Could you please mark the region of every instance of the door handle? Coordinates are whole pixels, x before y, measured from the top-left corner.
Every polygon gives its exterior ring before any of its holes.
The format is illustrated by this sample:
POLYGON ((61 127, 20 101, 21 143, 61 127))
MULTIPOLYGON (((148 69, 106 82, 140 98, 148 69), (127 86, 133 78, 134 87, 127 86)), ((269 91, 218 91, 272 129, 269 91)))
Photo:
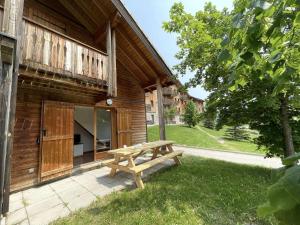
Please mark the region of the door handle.
POLYGON ((43 129, 42 131, 42 135, 45 136, 46 136, 46 132, 47 133, 46 129, 43 129))

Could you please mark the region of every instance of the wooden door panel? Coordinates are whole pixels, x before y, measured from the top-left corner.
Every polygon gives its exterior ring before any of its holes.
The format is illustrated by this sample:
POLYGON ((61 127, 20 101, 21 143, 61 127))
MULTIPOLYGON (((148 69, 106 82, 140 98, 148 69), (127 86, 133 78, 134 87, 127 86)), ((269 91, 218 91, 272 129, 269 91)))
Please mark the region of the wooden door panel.
POLYGON ((132 118, 131 111, 130 109, 120 108, 121 109, 117 109, 117 124, 118 142, 118 147, 120 148, 124 146, 124 145, 131 146, 132 144, 132 129, 131 122, 132 118))
POLYGON ((74 124, 74 106, 73 104, 58 102, 45 101, 43 109, 42 143, 41 171, 41 181, 52 179, 57 177, 71 173, 73 166, 73 142, 74 132, 73 128, 74 124))

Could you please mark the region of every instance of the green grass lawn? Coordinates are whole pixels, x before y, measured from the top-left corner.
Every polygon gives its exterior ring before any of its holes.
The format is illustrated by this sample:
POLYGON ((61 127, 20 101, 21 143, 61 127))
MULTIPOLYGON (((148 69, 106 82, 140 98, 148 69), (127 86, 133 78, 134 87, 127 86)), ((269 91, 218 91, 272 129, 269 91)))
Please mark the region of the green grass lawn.
POLYGON ((98 200, 88 208, 79 211, 66 218, 61 219, 53 223, 56 225, 122 225, 166 225, 170 224, 191 225, 195 224, 216 225, 225 225, 250 224, 261 225, 276 224, 272 218, 266 219, 259 219, 256 214, 256 207, 266 200, 266 189, 271 183, 270 175, 272 171, 268 169, 241 165, 195 157, 184 157, 182 166, 176 167, 170 167, 154 174, 150 177, 149 181, 145 183, 145 190, 134 189, 112 194, 104 198, 98 200))
MULTIPOLYGON (((200 125, 193 128, 190 128, 186 126, 180 125, 166 125, 166 135, 168 140, 172 140, 176 142, 176 144, 211 149, 246 152, 264 154, 264 150, 258 150, 257 145, 250 141, 237 141, 226 139, 225 132, 226 128, 222 129, 218 131, 206 128, 200 125)), ((159 133, 158 126, 149 126, 148 129, 148 141, 154 141, 159 139, 159 133)))

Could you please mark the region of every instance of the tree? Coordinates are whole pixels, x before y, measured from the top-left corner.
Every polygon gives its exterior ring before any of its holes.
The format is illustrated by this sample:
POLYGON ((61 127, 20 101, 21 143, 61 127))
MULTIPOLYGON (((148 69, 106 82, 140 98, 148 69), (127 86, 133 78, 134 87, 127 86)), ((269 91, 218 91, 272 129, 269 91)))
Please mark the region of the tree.
MULTIPOLYGON (((236 2, 234 12, 233 23, 231 31, 224 39, 224 46, 220 56, 220 61, 225 61, 225 65, 230 72, 229 76, 232 81, 230 89, 233 91, 241 89, 246 86, 253 86, 253 81, 264 82, 264 87, 268 86, 267 90, 261 95, 264 97, 268 96, 271 100, 271 104, 274 104, 273 109, 276 109, 277 119, 277 125, 281 130, 283 145, 283 151, 285 156, 290 156, 294 154, 295 150, 294 146, 299 147, 299 132, 294 130, 299 127, 300 78, 299 76, 300 68, 300 53, 299 49, 300 35, 300 22, 299 1, 295 0, 277 0, 271 1, 258 0, 254 1, 240 1, 236 2), (293 141, 293 136, 297 139, 293 141)), ((259 90, 264 92, 264 89, 259 90)))
POLYGON ((226 138, 238 141, 248 140, 250 139, 250 135, 248 131, 248 130, 241 126, 234 126, 232 127, 228 127, 225 132, 225 136, 226 138))
POLYGON ((205 89, 211 93, 206 101, 207 111, 212 117, 218 115, 216 127, 220 128, 225 125, 234 126, 249 124, 250 128, 259 131, 259 135, 255 140, 259 146, 266 146, 268 156, 279 155, 291 155, 293 151, 291 145, 300 150, 300 112, 296 102, 299 95, 299 71, 295 68, 300 57, 296 57, 299 52, 297 42, 299 34, 298 29, 290 29, 298 17, 293 1, 271 1, 274 3, 264 6, 264 0, 250 1, 243 0, 235 2, 235 10, 231 14, 225 9, 219 12, 211 3, 207 3, 202 11, 197 12, 194 16, 185 12, 182 4, 174 4, 170 11, 170 21, 163 24, 166 32, 173 32, 178 34, 177 40, 180 50, 177 56, 181 63, 175 67, 176 71, 183 76, 188 69, 196 73, 188 84, 192 86, 202 84, 205 89), (290 54, 285 45, 289 40, 293 41, 289 44, 293 46, 290 54), (276 54, 278 41, 282 53, 276 54), (280 24, 278 28, 274 28, 276 24, 280 24), (294 66, 280 66, 291 64, 294 66), (274 8, 281 7, 279 11, 274 8))
POLYGON ((183 115, 183 120, 189 127, 193 127, 197 125, 198 122, 199 124, 200 118, 200 114, 197 110, 195 103, 192 101, 188 101, 187 105, 186 105, 184 114, 183 115))
POLYGON ((166 108, 164 113, 166 114, 164 115, 166 120, 167 120, 167 124, 170 120, 171 121, 175 118, 176 114, 176 108, 174 107, 168 107, 170 108, 166 108))

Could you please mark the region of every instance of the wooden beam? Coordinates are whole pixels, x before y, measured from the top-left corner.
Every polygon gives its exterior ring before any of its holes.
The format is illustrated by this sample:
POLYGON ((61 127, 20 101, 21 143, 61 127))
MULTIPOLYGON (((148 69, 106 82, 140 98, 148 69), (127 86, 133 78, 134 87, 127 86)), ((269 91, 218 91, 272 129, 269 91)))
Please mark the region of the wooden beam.
POLYGON ((111 55, 112 71, 112 75, 111 73, 112 79, 112 88, 111 92, 113 97, 116 97, 117 95, 117 74, 116 55, 116 32, 114 28, 112 31, 112 41, 111 47, 112 47, 111 51, 111 55))
POLYGON ((136 44, 132 43, 134 42, 128 38, 128 35, 126 35, 124 30, 120 25, 118 28, 118 35, 126 42, 126 46, 127 45, 134 49, 135 51, 139 56, 141 58, 146 62, 147 67, 148 71, 149 69, 154 75, 155 80, 158 76, 159 72, 147 58, 143 52, 138 48, 136 44))
POLYGON ((111 25, 110 21, 108 21, 106 33, 106 49, 108 56, 108 67, 107 71, 108 75, 108 93, 107 91, 108 96, 112 96, 112 47, 111 30, 111 25))
POLYGON ((4 4, 4 11, 2 27, 2 32, 11 37, 16 38, 14 39, 1 35, 0 68, 0 74, 3 78, 0 82, 0 153, 1 151, 0 158, 1 163, 0 172, 0 216, 7 213, 9 209, 10 178, 11 158, 11 154, 13 145, 14 127, 15 122, 16 100, 17 89, 20 48, 20 44, 22 32, 22 20, 24 0, 6 0, 4 4), (5 55, 5 59, 1 57, 5 55))
POLYGON ((120 22, 121 18, 122 18, 120 13, 117 11, 113 16, 111 19, 112 28, 116 28, 120 22))
POLYGON ((79 11, 80 8, 76 8, 74 5, 76 1, 63 0, 59 0, 60 3, 76 18, 90 33, 94 33, 95 29, 96 29, 94 25, 93 27, 94 22, 89 19, 88 15, 85 15, 83 11, 79 11))
POLYGON ((166 140, 165 125, 164 114, 163 97, 162 88, 161 84, 160 79, 157 79, 157 96, 158 110, 159 128, 159 132, 160 140, 166 140))
POLYGON ((131 69, 127 67, 129 66, 125 63, 124 62, 124 61, 119 59, 118 57, 117 60, 118 61, 121 66, 122 64, 122 66, 133 78, 140 86, 143 86, 143 83, 142 82, 133 71, 129 70, 131 69))
POLYGON ((107 18, 108 20, 109 16, 106 10, 108 9, 103 9, 103 4, 101 4, 101 1, 95 0, 93 0, 93 2, 102 14, 103 14, 106 20, 107 18))
MULTIPOLYGON (((107 22, 105 25, 101 26, 99 26, 94 34, 94 40, 97 44, 101 42, 104 38, 107 30, 107 22)), ((115 13, 113 17, 112 17, 107 21, 111 23, 111 29, 116 28, 120 21, 121 17, 121 16, 118 12, 116 13, 115 13)))
POLYGON ((161 57, 153 46, 149 41, 143 32, 136 23, 123 4, 120 0, 110 0, 127 23, 150 52, 154 57, 158 64, 162 66, 165 70, 167 75, 171 76, 173 75, 172 72, 161 57))
POLYGON ((131 65, 132 67, 133 65, 134 70, 136 70, 138 75, 142 77, 142 79, 146 80, 146 82, 147 84, 150 80, 149 76, 134 62, 132 58, 130 58, 124 50, 118 45, 117 48, 119 55, 124 58, 127 62, 128 63, 127 67, 131 65))
POLYGON ((106 24, 103 26, 98 27, 98 28, 95 33, 94 36, 94 40, 96 44, 101 43, 101 42, 104 38, 106 36, 107 28, 107 24, 106 24))

